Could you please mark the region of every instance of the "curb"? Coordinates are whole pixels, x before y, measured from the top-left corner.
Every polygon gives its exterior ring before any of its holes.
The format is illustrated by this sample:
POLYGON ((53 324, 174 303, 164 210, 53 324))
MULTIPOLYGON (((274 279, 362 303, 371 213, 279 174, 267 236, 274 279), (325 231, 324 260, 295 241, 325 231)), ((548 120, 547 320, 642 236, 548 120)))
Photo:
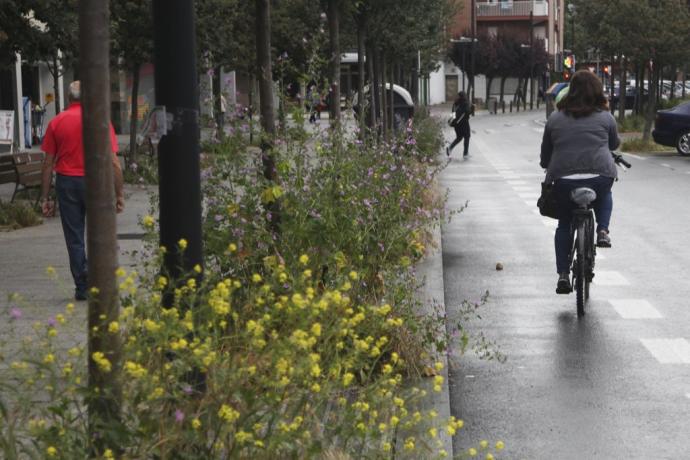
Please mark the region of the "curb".
MULTIPOLYGON (((445 319, 446 313, 444 294, 444 287, 441 232, 441 222, 432 231, 432 241, 426 257, 418 264, 417 271, 420 279, 424 281, 418 293, 419 299, 422 303, 421 314, 427 316, 439 314, 445 319), (434 304, 439 307, 438 312, 434 308, 434 304)), ((424 405, 425 410, 435 410, 438 414, 437 420, 449 420, 451 415, 447 353, 437 357, 445 366, 440 374, 444 379, 441 392, 433 392, 433 379, 427 378, 423 379, 420 385, 431 396, 424 405)), ((442 447, 448 454, 448 458, 454 458, 452 438, 446 431, 439 429, 438 438, 442 442, 442 447)), ((439 334, 446 334, 443 329, 439 334)))

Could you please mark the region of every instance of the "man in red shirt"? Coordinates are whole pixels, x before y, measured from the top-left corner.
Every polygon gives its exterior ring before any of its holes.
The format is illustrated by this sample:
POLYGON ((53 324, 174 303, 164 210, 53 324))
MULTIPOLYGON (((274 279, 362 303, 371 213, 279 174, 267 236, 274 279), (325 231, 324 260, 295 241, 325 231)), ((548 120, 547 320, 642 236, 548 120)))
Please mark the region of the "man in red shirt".
MULTIPOLYGON (((69 107, 53 119, 48 125, 41 148, 46 154, 42 172, 42 184, 41 199, 43 216, 53 215, 54 205, 48 198, 53 169, 56 173, 55 187, 65 239, 69 256, 70 268, 75 284, 75 300, 85 300, 87 289, 87 265, 84 233, 86 216, 84 172, 84 153, 82 133, 82 111, 80 101, 80 81, 70 83, 69 94, 69 107)), ((118 149, 117 140, 111 123, 110 131, 113 156, 114 178, 116 197, 116 209, 119 214, 124 209, 123 186, 123 175, 116 153, 118 149)))

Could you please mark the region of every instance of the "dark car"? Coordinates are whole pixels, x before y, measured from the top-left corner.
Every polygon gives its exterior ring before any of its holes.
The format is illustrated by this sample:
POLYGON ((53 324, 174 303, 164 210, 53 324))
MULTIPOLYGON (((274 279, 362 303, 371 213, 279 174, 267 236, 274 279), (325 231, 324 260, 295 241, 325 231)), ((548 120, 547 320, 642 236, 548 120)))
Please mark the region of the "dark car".
POLYGON ((655 142, 662 145, 670 146, 674 146, 681 155, 690 155, 690 102, 679 105, 670 109, 657 111, 655 123, 655 127, 652 133, 655 142))
MULTIPOLYGON (((635 105, 635 100, 638 95, 638 90, 634 87, 626 87, 625 104, 625 109, 628 110, 633 109, 635 105)), ((615 88, 613 96, 610 100, 612 106, 616 111, 618 108, 618 104, 620 97, 620 88, 615 88)), ((642 104, 646 103, 648 97, 648 93, 647 89, 642 89, 641 102, 642 104)))

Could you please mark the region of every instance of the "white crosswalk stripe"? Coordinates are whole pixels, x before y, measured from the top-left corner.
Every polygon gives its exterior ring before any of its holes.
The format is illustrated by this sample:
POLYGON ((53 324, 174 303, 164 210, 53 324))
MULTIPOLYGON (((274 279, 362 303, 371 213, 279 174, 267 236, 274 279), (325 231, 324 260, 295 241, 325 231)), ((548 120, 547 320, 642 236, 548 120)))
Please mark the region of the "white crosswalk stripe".
POLYGON ((686 339, 680 338, 672 339, 641 339, 642 343, 653 356, 662 364, 690 364, 690 344, 686 339))
POLYGON ((613 299, 608 301, 623 319, 658 319, 663 318, 660 312, 647 301, 643 299, 613 299))
POLYGON ((595 270, 594 284, 601 286, 627 286, 631 283, 620 273, 616 271, 605 271, 595 270))

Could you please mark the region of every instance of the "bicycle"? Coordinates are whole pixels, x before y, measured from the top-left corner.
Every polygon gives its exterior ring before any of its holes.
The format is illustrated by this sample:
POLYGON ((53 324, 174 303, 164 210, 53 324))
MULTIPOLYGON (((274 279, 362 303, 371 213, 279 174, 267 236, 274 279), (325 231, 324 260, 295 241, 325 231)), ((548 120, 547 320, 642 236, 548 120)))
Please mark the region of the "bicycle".
MULTIPOLYGON (((570 234, 573 244, 569 257, 569 265, 571 269, 571 285, 576 292, 577 316, 582 317, 585 313, 585 307, 590 295, 590 285, 594 277, 596 250, 594 215, 591 205, 596 199, 596 192, 588 187, 580 187, 571 191, 571 200, 578 206, 573 211, 571 223, 570 234)), ((616 165, 629 169, 631 165, 620 155, 611 152, 616 165)))

